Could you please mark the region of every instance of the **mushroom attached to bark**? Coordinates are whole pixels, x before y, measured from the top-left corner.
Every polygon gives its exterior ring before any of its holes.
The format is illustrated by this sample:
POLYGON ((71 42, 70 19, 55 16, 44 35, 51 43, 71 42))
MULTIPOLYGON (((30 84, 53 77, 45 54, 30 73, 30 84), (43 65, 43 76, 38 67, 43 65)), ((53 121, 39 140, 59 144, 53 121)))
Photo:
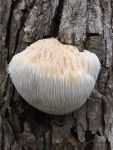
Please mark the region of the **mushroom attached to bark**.
POLYGON ((58 114, 56 115, 66 114, 71 112, 82 106, 90 95, 94 87, 100 68, 100 63, 98 58, 95 54, 85 50, 81 52, 74 46, 67 45, 60 43, 57 39, 52 38, 46 39, 39 40, 29 46, 23 51, 15 55, 12 59, 8 67, 8 71, 15 87, 22 97, 30 104, 36 108, 44 112, 51 114, 58 114))

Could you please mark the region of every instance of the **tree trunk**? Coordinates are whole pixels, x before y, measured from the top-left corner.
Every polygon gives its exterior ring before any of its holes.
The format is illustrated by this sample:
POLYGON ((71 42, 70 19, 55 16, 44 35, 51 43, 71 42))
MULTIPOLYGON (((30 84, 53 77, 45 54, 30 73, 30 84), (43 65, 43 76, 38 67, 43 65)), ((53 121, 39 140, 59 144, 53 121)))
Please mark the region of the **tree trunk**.
POLYGON ((113 58, 112 54, 113 26, 113 0, 41 0, 0 0, 0 149, 3 150, 85 150, 113 150, 113 75, 112 62, 113 58), (55 124, 53 120, 61 118, 58 116, 54 116, 42 113, 28 104, 22 99, 13 86, 7 73, 6 72, 6 68, 13 55, 25 49, 26 46, 39 39, 46 38, 48 37, 58 37, 61 42, 77 46, 80 50, 87 49, 97 54, 100 60, 102 65, 98 80, 94 90, 84 106, 71 114, 65 116, 62 125, 55 124))

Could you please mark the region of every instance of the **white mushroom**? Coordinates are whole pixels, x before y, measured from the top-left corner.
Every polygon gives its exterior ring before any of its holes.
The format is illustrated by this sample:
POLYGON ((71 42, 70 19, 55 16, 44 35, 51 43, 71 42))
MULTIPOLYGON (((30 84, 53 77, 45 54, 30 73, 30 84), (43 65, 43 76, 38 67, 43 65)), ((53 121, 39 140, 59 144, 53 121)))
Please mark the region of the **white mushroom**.
POLYGON ((57 39, 51 38, 47 39, 39 40, 29 46, 23 51, 15 55, 12 59, 8 67, 8 71, 13 83, 17 90, 24 99, 30 104, 40 110, 47 113, 52 114, 58 114, 56 115, 66 114, 71 112, 82 106, 90 95, 94 87, 100 68, 100 63, 98 58, 95 54, 85 50, 81 52, 74 46, 67 45, 60 43, 57 39))

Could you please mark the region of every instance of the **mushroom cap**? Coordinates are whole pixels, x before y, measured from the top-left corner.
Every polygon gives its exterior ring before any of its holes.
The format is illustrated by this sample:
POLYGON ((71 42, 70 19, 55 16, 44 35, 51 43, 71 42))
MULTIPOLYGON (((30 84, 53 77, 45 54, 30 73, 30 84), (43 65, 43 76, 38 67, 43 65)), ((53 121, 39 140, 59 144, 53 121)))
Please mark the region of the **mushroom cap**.
POLYGON ((30 104, 36 108, 44 112, 51 114, 55 114, 60 115, 69 113, 73 111, 82 106, 90 95, 94 87, 100 68, 100 63, 98 58, 95 54, 90 52, 85 49, 83 53, 78 51, 77 47, 60 43, 57 39, 53 38, 48 38, 50 39, 45 39, 39 40, 29 46, 23 51, 15 55, 12 59, 8 67, 8 72, 10 76, 15 87, 22 97, 30 104))

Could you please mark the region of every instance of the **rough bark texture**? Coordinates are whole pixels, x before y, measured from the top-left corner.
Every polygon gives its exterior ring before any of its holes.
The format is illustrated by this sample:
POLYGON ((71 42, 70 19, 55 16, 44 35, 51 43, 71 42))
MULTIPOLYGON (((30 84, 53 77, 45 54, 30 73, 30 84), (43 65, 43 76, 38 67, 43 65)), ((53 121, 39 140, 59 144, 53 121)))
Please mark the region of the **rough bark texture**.
POLYGON ((112 45, 113 37, 113 0, 0 0, 0 149, 3 150, 85 150, 113 150, 113 67, 112 45), (90 97, 84 106, 71 114, 64 117, 63 125, 59 126, 52 120, 63 119, 57 116, 48 115, 41 112, 32 107, 22 99, 13 86, 6 72, 6 67, 13 55, 23 50, 28 45, 36 40, 52 36, 57 37, 64 43, 71 44, 78 46, 80 50, 87 49, 97 54, 101 62, 102 66, 96 86, 90 97))

